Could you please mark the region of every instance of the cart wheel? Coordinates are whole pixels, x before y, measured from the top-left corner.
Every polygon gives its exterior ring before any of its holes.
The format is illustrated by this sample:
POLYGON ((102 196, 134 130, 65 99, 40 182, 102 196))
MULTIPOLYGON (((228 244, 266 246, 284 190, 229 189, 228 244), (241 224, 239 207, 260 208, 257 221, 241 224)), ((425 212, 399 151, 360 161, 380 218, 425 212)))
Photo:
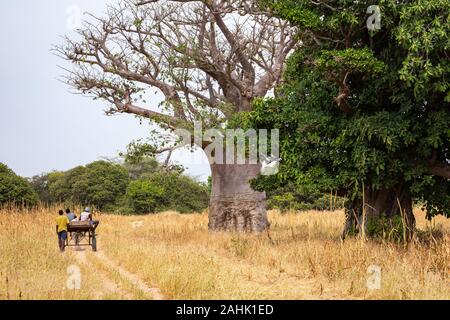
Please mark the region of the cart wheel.
POLYGON ((92 237, 92 245, 91 243, 92 247, 92 249, 95 253, 97 250, 97 243, 95 235, 92 237))

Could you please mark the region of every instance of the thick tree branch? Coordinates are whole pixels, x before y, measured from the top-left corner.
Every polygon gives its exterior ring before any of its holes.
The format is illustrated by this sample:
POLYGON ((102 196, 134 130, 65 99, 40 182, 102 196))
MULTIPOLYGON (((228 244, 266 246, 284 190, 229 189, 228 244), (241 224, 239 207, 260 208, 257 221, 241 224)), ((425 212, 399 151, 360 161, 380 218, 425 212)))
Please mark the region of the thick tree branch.
POLYGON ((437 152, 433 152, 433 156, 429 162, 429 171, 434 175, 442 177, 448 179, 450 179, 450 165, 446 162, 444 163, 437 159, 437 152))
POLYGON ((431 166, 430 167, 430 172, 434 175, 442 177, 448 179, 450 179, 450 166, 445 164, 435 164, 431 166))
POLYGON ((298 43, 295 36, 297 29, 257 8, 254 2, 233 0, 222 1, 214 0, 202 1, 184 0, 174 1, 122 0, 119 4, 109 6, 105 17, 98 18, 91 16, 80 31, 81 41, 66 40, 66 45, 54 48, 57 54, 73 64, 73 68, 65 79, 67 83, 81 93, 105 100, 113 105, 109 113, 129 113, 150 118, 166 128, 173 129, 179 124, 201 120, 206 126, 210 124, 215 126, 226 121, 233 112, 251 111, 253 98, 265 96, 281 80, 285 59, 298 43), (147 90, 156 90, 164 95, 164 110, 152 111, 145 107, 148 96, 147 90))

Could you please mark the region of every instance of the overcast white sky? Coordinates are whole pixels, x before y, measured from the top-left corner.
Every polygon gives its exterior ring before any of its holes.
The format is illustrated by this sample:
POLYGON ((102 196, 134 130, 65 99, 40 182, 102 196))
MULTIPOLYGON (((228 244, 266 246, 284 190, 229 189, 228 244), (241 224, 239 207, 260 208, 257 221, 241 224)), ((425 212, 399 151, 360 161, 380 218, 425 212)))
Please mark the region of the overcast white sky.
MULTIPOLYGON (((63 62, 50 52, 51 45, 61 43, 61 35, 74 33, 70 28, 74 21, 74 14, 78 9, 100 15, 104 11, 106 3, 111 3, 115 0, 40 0, 22 0, 20 1, 0 1, 0 38, 2 42, 0 53, 0 162, 4 163, 20 175, 29 177, 44 172, 55 170, 66 170, 75 166, 87 164, 104 156, 113 157, 126 149, 126 145, 134 139, 145 138, 150 130, 148 124, 140 125, 139 120, 129 115, 109 117, 103 115, 107 105, 100 101, 94 101, 80 95, 72 95, 67 86, 57 80, 64 72, 57 67, 63 62)), ((175 155, 174 160, 186 166, 190 175, 206 181, 210 169, 199 152, 193 156, 187 151, 178 151, 175 155)), ((159 101, 153 101, 149 103, 156 105, 159 101)))

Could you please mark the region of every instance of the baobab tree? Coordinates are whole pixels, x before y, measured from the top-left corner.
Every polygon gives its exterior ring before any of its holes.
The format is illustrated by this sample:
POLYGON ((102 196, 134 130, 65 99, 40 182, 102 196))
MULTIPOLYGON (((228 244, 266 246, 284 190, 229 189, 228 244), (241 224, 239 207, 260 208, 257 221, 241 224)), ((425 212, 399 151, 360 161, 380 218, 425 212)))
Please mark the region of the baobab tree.
MULTIPOLYGON (((109 6, 105 17, 91 17, 78 32, 82 40, 65 39, 65 44, 55 48, 58 54, 73 64, 65 77, 67 83, 79 92, 107 102, 109 106, 108 114, 128 113, 149 119, 163 130, 174 132, 179 128, 193 130, 194 123, 201 123, 203 128, 223 128, 226 123, 238 115, 252 110, 254 100, 270 94, 281 81, 286 58, 297 44, 296 30, 283 19, 272 17, 269 12, 256 6, 254 1, 138 1, 124 0, 113 6, 109 6), (158 106, 150 106, 146 100, 146 92, 149 88, 164 94, 164 102, 158 106)), ((261 231, 267 228, 265 192, 255 192, 248 183, 260 173, 261 164, 215 163, 211 160, 212 186, 209 215, 209 230, 261 231)), ((191 142, 204 151, 212 141, 207 139, 191 142)), ((171 148, 164 148, 153 152, 166 151, 171 148)))

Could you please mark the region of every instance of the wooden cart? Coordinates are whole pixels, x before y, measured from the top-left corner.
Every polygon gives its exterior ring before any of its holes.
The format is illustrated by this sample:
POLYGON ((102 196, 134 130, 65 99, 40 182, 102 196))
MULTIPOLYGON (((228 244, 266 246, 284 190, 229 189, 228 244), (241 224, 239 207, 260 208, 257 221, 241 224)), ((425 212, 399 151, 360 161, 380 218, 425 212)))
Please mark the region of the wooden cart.
POLYGON ((89 221, 71 221, 68 226, 68 236, 66 240, 66 246, 70 247, 71 246, 91 246, 93 251, 97 251, 97 242, 96 225, 94 225, 89 221))

